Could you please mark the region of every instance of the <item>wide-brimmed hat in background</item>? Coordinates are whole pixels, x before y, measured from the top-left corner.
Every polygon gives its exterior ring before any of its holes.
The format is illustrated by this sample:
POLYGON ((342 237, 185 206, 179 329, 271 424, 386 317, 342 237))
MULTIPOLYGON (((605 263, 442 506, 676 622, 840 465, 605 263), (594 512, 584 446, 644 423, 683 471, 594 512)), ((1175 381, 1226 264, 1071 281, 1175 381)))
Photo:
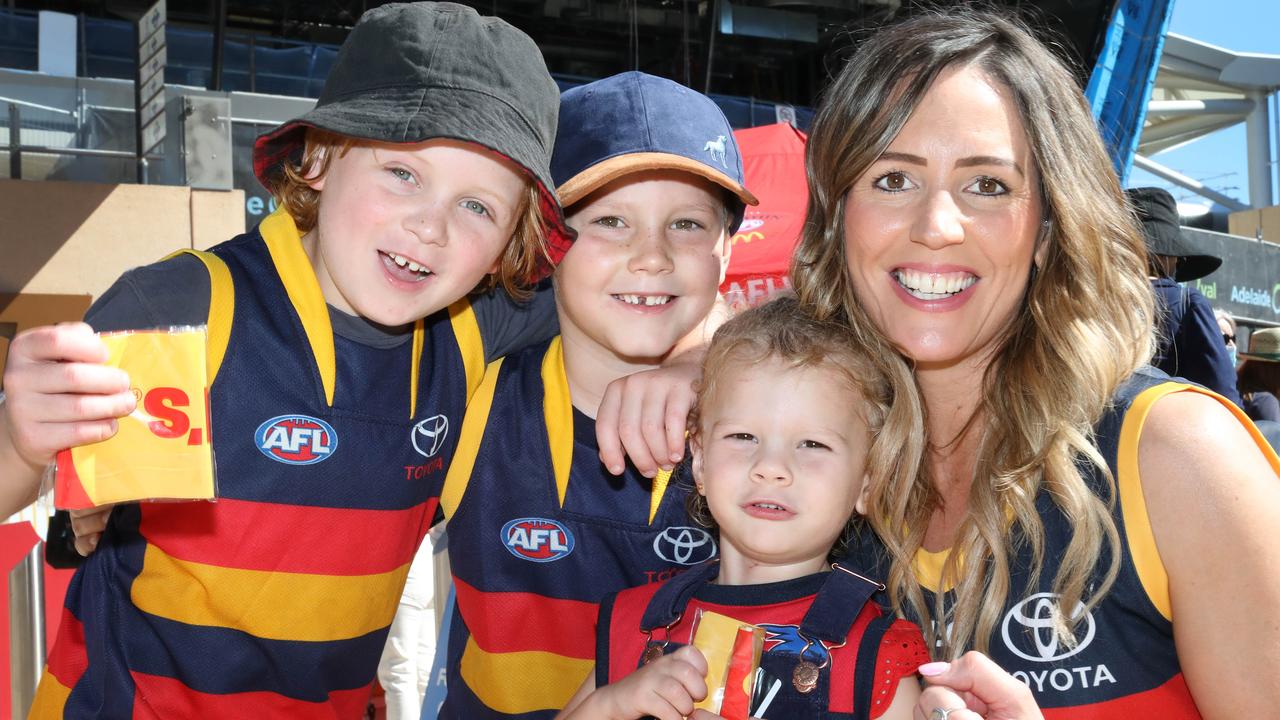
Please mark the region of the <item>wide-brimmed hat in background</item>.
POLYGON ((1188 242, 1182 231, 1176 201, 1166 190, 1153 187, 1141 187, 1125 190, 1130 202, 1140 219, 1148 251, 1152 254, 1179 258, 1174 278, 1177 282, 1185 282, 1205 277, 1215 271, 1222 263, 1221 258, 1200 253, 1188 242))
POLYGON ((1242 351, 1238 352, 1239 358, 1275 362, 1280 362, 1280 328, 1267 328, 1255 330, 1249 334, 1249 347, 1247 352, 1242 351))

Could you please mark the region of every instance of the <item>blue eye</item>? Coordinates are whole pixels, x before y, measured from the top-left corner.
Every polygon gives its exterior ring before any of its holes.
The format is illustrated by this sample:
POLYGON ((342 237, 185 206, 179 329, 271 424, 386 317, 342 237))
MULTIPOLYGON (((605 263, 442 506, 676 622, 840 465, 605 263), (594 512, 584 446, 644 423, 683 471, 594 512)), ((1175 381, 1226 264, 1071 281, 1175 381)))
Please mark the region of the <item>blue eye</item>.
POLYGON ((393 167, 388 169, 389 172, 400 181, 416 185, 416 179, 411 171, 401 167, 393 167))
POLYGON ((488 215, 489 211, 487 207, 478 201, 474 200, 467 200, 462 203, 462 207, 478 215, 488 215))

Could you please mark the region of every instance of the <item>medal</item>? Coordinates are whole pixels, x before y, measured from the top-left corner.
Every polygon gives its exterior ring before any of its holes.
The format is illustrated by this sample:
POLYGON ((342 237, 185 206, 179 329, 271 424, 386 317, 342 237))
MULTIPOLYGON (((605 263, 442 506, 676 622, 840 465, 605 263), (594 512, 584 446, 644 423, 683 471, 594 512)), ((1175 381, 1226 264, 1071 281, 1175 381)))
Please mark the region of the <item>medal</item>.
POLYGON ((647 665, 661 658, 664 654, 662 646, 654 644, 649 644, 644 651, 642 658, 642 664, 647 665))
POLYGON ((792 679, 793 685, 797 691, 803 694, 809 694, 817 685, 820 673, 820 668, 812 662, 805 660, 801 660, 795 667, 792 674, 792 679))

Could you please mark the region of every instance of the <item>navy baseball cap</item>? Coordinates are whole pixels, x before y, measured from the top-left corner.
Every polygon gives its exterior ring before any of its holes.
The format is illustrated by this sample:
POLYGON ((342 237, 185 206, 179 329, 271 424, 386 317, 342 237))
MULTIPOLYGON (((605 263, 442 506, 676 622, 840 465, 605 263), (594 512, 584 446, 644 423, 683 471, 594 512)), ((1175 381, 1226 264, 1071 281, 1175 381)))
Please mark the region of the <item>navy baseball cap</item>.
POLYGON ((551 171, 561 203, 567 208, 603 186, 623 176, 644 170, 667 169, 685 171, 706 179, 728 190, 737 202, 730 209, 734 217, 728 231, 735 232, 742 219, 745 205, 756 205, 759 201, 745 188, 742 159, 731 128, 721 109, 709 98, 676 82, 633 70, 571 89, 561 95, 557 137, 551 161, 551 171))

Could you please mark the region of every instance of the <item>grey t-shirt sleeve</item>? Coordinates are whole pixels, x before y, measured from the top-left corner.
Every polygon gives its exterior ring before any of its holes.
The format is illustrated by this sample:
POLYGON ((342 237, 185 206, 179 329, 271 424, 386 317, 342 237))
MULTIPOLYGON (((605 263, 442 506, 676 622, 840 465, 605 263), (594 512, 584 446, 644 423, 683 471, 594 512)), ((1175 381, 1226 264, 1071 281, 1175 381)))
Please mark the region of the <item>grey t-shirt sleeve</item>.
POLYGON ((550 281, 545 281, 536 288, 532 297, 526 301, 515 301, 500 287, 472 298, 471 303, 475 313, 485 351, 486 362, 490 362, 522 348, 553 337, 559 330, 553 290, 550 281))
POLYGON ((92 304, 85 316, 85 321, 99 332, 148 329, 161 327, 206 324, 208 315, 210 298, 210 282, 208 272, 200 259, 184 254, 149 265, 129 270, 92 304))

